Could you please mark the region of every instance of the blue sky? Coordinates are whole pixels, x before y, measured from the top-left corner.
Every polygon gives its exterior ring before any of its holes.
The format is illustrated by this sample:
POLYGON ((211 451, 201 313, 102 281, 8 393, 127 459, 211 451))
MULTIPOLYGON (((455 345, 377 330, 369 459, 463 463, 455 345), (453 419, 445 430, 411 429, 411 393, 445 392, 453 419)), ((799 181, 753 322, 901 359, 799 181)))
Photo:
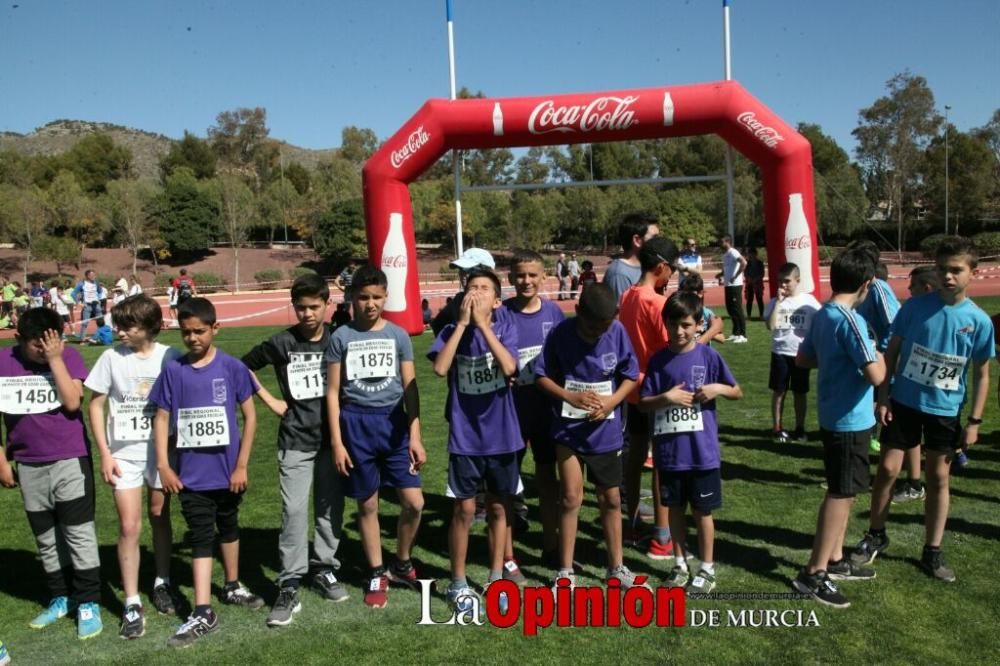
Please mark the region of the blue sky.
MULTIPOLYGON (((345 125, 369 126, 384 140, 429 97, 448 97, 445 0, 322 1, 8 0, 0 8, 0 130, 25 133, 58 117, 106 121, 179 137, 186 128, 203 137, 219 111, 244 106, 265 106, 272 136, 309 148, 335 147, 345 125)), ((951 104, 950 120, 964 131, 985 124, 1000 104, 1000 3, 993 0, 836 0, 731 0, 734 78, 789 122, 815 122, 851 151, 858 110, 884 94, 886 80, 904 68, 927 78, 940 110, 951 104)), ((494 97, 595 91, 710 81, 722 78, 722 0, 453 0, 458 84, 494 97)))

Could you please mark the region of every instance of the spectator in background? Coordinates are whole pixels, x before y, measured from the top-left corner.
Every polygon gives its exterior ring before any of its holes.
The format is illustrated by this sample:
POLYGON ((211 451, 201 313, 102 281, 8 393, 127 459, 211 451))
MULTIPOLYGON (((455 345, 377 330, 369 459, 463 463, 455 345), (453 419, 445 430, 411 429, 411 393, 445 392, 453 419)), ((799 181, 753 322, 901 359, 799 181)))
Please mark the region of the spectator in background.
POLYGON ((335 287, 345 294, 345 301, 350 301, 350 292, 354 273, 357 268, 357 263, 354 259, 350 259, 347 264, 334 280, 333 283, 335 287))
POLYGON ((458 322, 459 313, 465 294, 465 287, 469 271, 476 268, 484 268, 491 271, 495 270, 495 261, 490 252, 480 248, 469 248, 463 252, 461 257, 451 262, 450 267, 459 269, 460 290, 454 298, 447 300, 445 305, 431 323, 431 328, 436 337, 446 325, 458 322))
POLYGON ((570 279, 570 299, 575 300, 579 286, 581 273, 580 264, 578 263, 576 254, 572 253, 568 264, 570 279))
POLYGON ((68 294, 56 283, 49 290, 49 305, 60 317, 63 323, 63 327, 62 334, 64 338, 68 334, 72 334, 72 325, 71 310, 73 303, 72 297, 68 294))
POLYGON ((422 320, 426 330, 428 329, 433 318, 433 314, 430 307, 428 299, 424 298, 421 302, 422 320))
POLYGON ((596 273, 593 269, 593 263, 587 259, 582 262, 582 271, 580 275, 580 287, 581 291, 588 286, 597 282, 597 277, 596 273))
POLYGON ((128 289, 127 295, 130 296, 138 295, 143 293, 143 288, 141 284, 137 275, 133 274, 131 276, 131 282, 128 289))
POLYGON ((763 320, 765 306, 763 296, 765 268, 764 262, 758 256, 758 250, 754 247, 750 247, 747 252, 747 264, 744 272, 745 282, 745 295, 747 310, 747 318, 752 319, 753 304, 755 299, 758 303, 760 315, 763 320))
POLYGON ((86 332, 91 320, 104 316, 101 301, 102 286, 98 283, 95 270, 89 269, 85 272, 83 279, 74 288, 72 293, 74 301, 81 304, 79 333, 78 340, 82 342, 86 337, 86 332))
POLYGON ((683 289, 685 284, 685 279, 688 274, 696 274, 700 275, 703 269, 703 263, 701 255, 697 251, 697 244, 694 238, 690 237, 684 240, 678 262, 681 273, 679 280, 679 284, 678 289, 683 289))
POLYGON ((721 240, 721 247, 724 253, 722 258, 723 266, 723 271, 716 276, 723 282, 725 290, 725 302, 727 311, 732 321, 732 335, 727 341, 736 344, 746 343, 746 318, 741 299, 744 282, 744 272, 748 262, 733 245, 731 236, 726 235, 721 240))
POLYGON ((29 294, 29 299, 30 307, 44 307, 47 295, 47 292, 39 281, 32 281, 29 294))
POLYGON ((186 267, 179 270, 179 276, 172 281, 172 285, 174 289, 177 307, 181 305, 186 301, 191 298, 198 295, 197 288, 194 280, 189 276, 186 267))
POLYGON ((331 319, 331 333, 341 327, 351 322, 352 319, 350 307, 350 302, 342 302, 337 304, 331 319))
POLYGON ((168 308, 170 317, 169 321, 164 322, 164 326, 168 328, 172 326, 179 327, 177 316, 177 292, 172 283, 167 286, 166 294, 168 301, 168 308))
POLYGON ((614 259, 609 265, 602 282, 609 286, 615 294, 616 300, 620 303, 622 294, 630 287, 638 282, 641 276, 641 267, 638 257, 638 251, 646 240, 658 235, 659 231, 656 217, 650 214, 638 213, 631 213, 623 219, 618 228, 618 238, 623 251, 622 256, 614 259))
POLYGON ((567 298, 567 289, 569 284, 570 272, 569 266, 564 253, 560 253, 555 265, 555 272, 558 282, 558 300, 562 301, 567 298))
POLYGON ((8 327, 14 328, 13 320, 14 316, 13 302, 16 294, 16 289, 13 283, 9 281, 8 276, 0 276, 0 316, 7 318, 9 322, 8 327))

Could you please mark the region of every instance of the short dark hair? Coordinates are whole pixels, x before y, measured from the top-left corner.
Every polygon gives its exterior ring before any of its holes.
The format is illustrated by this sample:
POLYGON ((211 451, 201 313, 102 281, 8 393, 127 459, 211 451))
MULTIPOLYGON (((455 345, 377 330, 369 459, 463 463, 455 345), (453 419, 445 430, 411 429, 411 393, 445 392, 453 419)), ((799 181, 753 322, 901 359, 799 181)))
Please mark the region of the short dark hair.
POLYGON ((782 280, 793 275, 800 277, 800 270, 797 264, 790 262, 786 262, 778 269, 778 279, 782 280))
POLYGON ((183 276, 188 274, 186 273, 188 272, 186 268, 182 268, 179 270, 179 274, 183 276))
POLYGON ((912 269, 909 275, 912 281, 931 287, 935 291, 941 288, 941 283, 940 275, 935 265, 922 265, 912 269))
POLYGON ((387 277, 383 271, 370 264, 365 264, 357 269, 353 275, 351 285, 351 293, 352 297, 361 291, 364 287, 373 286, 380 286, 385 289, 389 288, 387 277))
POLYGON ((875 277, 879 279, 884 281, 888 280, 889 276, 888 267, 884 262, 880 261, 876 261, 875 266, 875 277))
POLYGON ((510 271, 514 271, 515 267, 522 263, 530 263, 535 262, 540 263, 544 268, 544 259, 538 252, 527 249, 515 249, 512 254, 509 264, 510 271))
POLYGON ((679 321, 689 316, 697 323, 701 322, 703 318, 703 301, 697 294, 687 291, 679 291, 671 295, 664 305, 661 314, 662 318, 665 323, 679 321))
POLYGON ((978 264, 978 253, 972 241, 966 237, 952 236, 943 240, 938 246, 935 252, 935 259, 938 260, 951 257, 962 256, 968 257, 968 261, 970 268, 975 269, 978 264))
POLYGON ((704 287, 704 281, 700 274, 691 274, 684 277, 683 282, 681 287, 681 291, 695 293, 703 291, 704 287))
POLYGON ((614 291, 608 286, 602 283, 594 283, 581 292, 579 304, 578 316, 591 321, 605 321, 614 318, 618 312, 618 303, 614 291))
POLYGON ((158 335, 162 328, 163 319, 161 307, 157 301, 144 294, 137 294, 124 299, 112 308, 111 313, 116 326, 121 330, 125 330, 136 327, 148 332, 153 336, 158 335))
POLYGON ((619 241, 624 252, 631 250, 634 236, 644 237, 648 230, 649 226, 658 223, 658 218, 650 213, 639 212, 626 215, 619 224, 618 231, 618 235, 619 241))
POLYGON ((655 270, 660 263, 666 262, 672 269, 676 270, 676 265, 679 252, 673 241, 664 236, 656 236, 645 242, 638 252, 638 256, 643 273, 655 270))
POLYGON ((329 286, 323 277, 315 273, 308 273, 299 276, 294 281, 291 287, 290 292, 291 300, 295 301, 300 298, 317 298, 327 301, 330 296, 329 286))
POLYGON ((207 298, 201 297, 192 297, 180 304, 177 310, 177 320, 180 322, 192 318, 197 318, 204 323, 211 326, 217 323, 217 315, 215 307, 207 298))
POLYGON ((585 260, 581 262, 581 268, 586 271, 592 269, 593 267, 593 262, 589 260, 585 260))
POLYGON ((877 265, 880 260, 881 254, 877 246, 873 241, 866 239, 858 239, 860 240, 851 241, 845 248, 849 250, 858 250, 864 252, 871 257, 873 264, 877 265))
POLYGON ((41 339, 46 331, 53 330, 61 334, 63 327, 62 317, 53 309, 41 307, 27 309, 19 318, 17 325, 17 334, 20 341, 25 342, 37 339, 41 339))
POLYGON ((870 252, 861 248, 850 248, 842 251, 833 260, 830 271, 830 282, 832 291, 836 294, 856 292, 863 284, 873 279, 875 271, 875 263, 870 252))
POLYGON ((502 286, 500 280, 496 274, 491 270, 482 266, 476 266, 466 271, 466 280, 465 284, 468 285, 474 278, 486 278, 490 280, 494 286, 496 297, 501 299, 502 295, 502 286))

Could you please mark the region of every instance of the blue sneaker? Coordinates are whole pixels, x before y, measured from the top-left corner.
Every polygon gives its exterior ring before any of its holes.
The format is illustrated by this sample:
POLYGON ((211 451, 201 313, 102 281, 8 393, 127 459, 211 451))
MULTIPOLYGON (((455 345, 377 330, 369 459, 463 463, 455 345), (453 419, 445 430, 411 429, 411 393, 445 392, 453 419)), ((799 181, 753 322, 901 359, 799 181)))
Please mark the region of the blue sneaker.
POLYGON ((482 612, 482 602, 477 593, 469 585, 456 586, 452 585, 447 589, 446 596, 448 602, 457 614, 468 614, 475 611, 482 612))
POLYGON ((80 605, 77 612, 78 630, 78 638, 81 640, 86 640, 97 636, 102 632, 103 626, 100 614, 100 607, 95 603, 89 602, 80 605))
POLYGON ((32 620, 28 625, 34 629, 42 629, 54 623, 59 619, 64 617, 71 611, 75 609, 76 604, 70 600, 65 596, 60 596, 52 599, 48 607, 32 620))
POLYGON ((6 666, 11 662, 11 658, 9 653, 4 643, 0 639, 0 666, 6 666))
MULTIPOLYGON (((498 595, 498 605, 499 609, 502 614, 506 614, 509 607, 509 602, 507 592, 503 592, 498 595)), ((484 591, 484 599, 489 586, 493 583, 489 583, 484 591)))
POLYGON ((959 468, 964 468, 969 464, 969 460, 964 450, 958 450, 955 454, 953 461, 953 465, 959 468))

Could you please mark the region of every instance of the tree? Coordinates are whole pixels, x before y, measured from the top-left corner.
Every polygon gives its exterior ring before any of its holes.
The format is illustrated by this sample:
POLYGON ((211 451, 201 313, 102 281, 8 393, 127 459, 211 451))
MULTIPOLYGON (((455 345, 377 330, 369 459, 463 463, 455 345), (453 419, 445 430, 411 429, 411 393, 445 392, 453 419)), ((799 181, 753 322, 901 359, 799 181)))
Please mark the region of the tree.
POLYGON ((62 274, 64 265, 78 263, 81 252, 80 244, 72 238, 45 234, 38 238, 35 244, 35 253, 38 258, 55 262, 57 267, 57 273, 62 274))
POLYGON ((183 138, 179 141, 172 142, 169 153, 160 160, 160 166, 161 182, 165 183, 167 178, 178 168, 182 166, 189 168, 198 180, 215 177, 216 167, 216 156, 208 142, 196 136, 185 130, 183 138))
POLYGON ((360 167, 378 150, 380 143, 373 130, 366 128, 360 128, 353 126, 343 127, 341 146, 338 152, 339 156, 360 167))
POLYGON ((192 171, 186 167, 179 167, 168 178, 162 191, 154 197, 150 209, 152 217, 158 227, 168 255, 180 255, 209 249, 218 231, 218 206, 215 199, 206 187, 200 187, 192 171))
POLYGON ((799 123, 798 132, 809 140, 812 147, 815 189, 817 224, 822 234, 848 237, 863 226, 869 209, 869 205, 858 170, 849 160, 848 154, 836 142, 833 138, 823 133, 819 124, 799 123))
POLYGON ((309 170, 298 162, 293 161, 284 165, 282 177, 293 185, 298 194, 304 195, 309 192, 311 185, 311 176, 309 170))
POLYGON ((53 232, 58 235, 68 235, 77 242, 80 252, 77 262, 79 264, 85 247, 99 244, 103 239, 109 227, 108 218, 96 204, 94 199, 87 197, 73 173, 64 170, 59 172, 46 192, 45 200, 53 232))
POLYGON ((90 194, 103 194, 109 181, 131 176, 132 154, 129 148, 116 144, 108 134, 98 132, 83 137, 63 156, 62 161, 65 168, 73 172, 83 190, 90 194))
POLYGON ((902 251, 904 240, 904 227, 913 227, 916 217, 912 212, 912 205, 919 197, 919 171, 924 150, 938 131, 942 119, 934 110, 934 98, 925 78, 905 72, 896 75, 887 82, 888 95, 877 99, 873 105, 859 111, 859 126, 852 132, 858 142, 856 153, 868 182, 870 199, 888 202, 890 217, 896 217, 898 250, 902 251))
POLYGON ((46 208, 45 194, 36 186, 20 189, 8 184, 1 184, 0 189, 0 226, 5 234, 16 246, 24 251, 23 274, 23 283, 27 284, 31 263, 36 256, 38 240, 45 235, 48 228, 47 224, 49 219, 46 208))
POLYGON ((349 258, 367 255, 367 245, 365 233, 363 205, 361 198, 339 203, 333 210, 315 213, 313 246, 319 255, 336 263, 342 263, 349 258))
POLYGON ((157 193, 155 187, 149 183, 135 180, 119 180, 108 183, 107 194, 104 203, 109 216, 115 226, 120 232, 132 255, 132 274, 137 273, 138 254, 141 249, 148 246, 157 233, 153 219, 149 212, 149 207, 157 193))
MULTIPOLYGON (((948 134, 948 173, 948 207, 951 233, 958 235, 962 224, 974 224, 986 216, 995 184, 993 171, 995 159, 987 143, 981 139, 958 131, 950 123, 945 130, 948 134)), ((935 227, 943 228, 945 209, 945 136, 934 138, 928 149, 922 167, 922 177, 926 187, 925 201, 936 222, 935 227)), ((974 226, 966 235, 977 230, 974 226)))
POLYGON ((250 229, 254 226, 256 219, 256 201, 253 193, 240 177, 232 173, 225 173, 218 177, 217 181, 221 223, 224 232, 233 252, 234 268, 234 283, 236 291, 239 291, 240 283, 239 260, 239 248, 246 242, 250 229))
POLYGON ((269 242, 273 243, 277 230, 282 229, 286 230, 290 226, 295 230, 297 218, 301 216, 302 208, 301 203, 302 197, 291 181, 284 181, 278 180, 269 184, 258 200, 258 218, 269 231, 269 242))
POLYGON ((259 193, 279 161, 279 143, 268 139, 269 131, 266 122, 266 110, 261 107, 238 109, 219 113, 214 126, 208 128, 208 136, 213 151, 217 157, 221 167, 228 171, 240 173, 255 193, 259 193))

